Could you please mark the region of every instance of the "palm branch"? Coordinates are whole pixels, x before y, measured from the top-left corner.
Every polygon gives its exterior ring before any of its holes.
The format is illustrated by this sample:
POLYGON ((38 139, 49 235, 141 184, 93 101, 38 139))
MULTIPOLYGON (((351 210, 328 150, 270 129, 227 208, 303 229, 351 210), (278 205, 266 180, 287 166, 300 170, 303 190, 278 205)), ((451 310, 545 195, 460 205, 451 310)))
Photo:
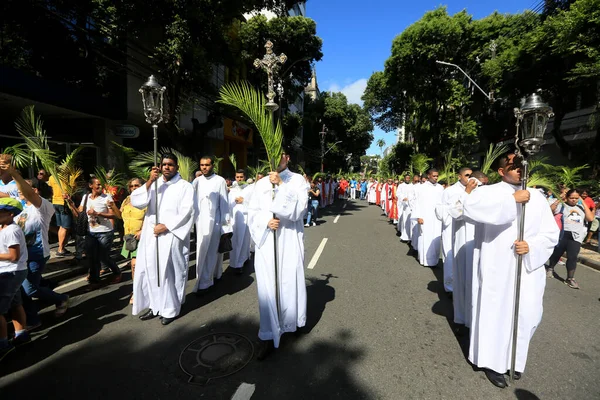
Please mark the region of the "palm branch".
POLYGON ((549 189, 554 193, 560 193, 559 189, 553 180, 549 178, 538 173, 532 173, 529 177, 527 184, 528 187, 534 187, 532 186, 547 188, 545 189, 549 189))
POLYGON ((581 171, 590 167, 588 164, 584 164, 584 165, 576 167, 572 167, 562 166, 555 167, 555 171, 559 182, 570 188, 574 188, 581 183, 582 176, 581 171))
MULTIPOLYGON (((150 174, 151 168, 154 164, 154 152, 147 152, 139 154, 133 158, 128 167, 134 177, 139 177, 147 180, 150 174)), ((162 154, 170 153, 174 154, 178 159, 178 164, 179 168, 178 171, 182 178, 188 181, 192 180, 194 172, 198 169, 198 163, 194 161, 191 157, 186 156, 174 149, 164 147, 159 150, 162 154)))
POLYGON ((126 184, 126 180, 123 174, 117 172, 113 169, 108 171, 102 166, 97 166, 94 171, 94 175, 100 182, 102 186, 106 189, 110 187, 115 188, 124 187, 126 184))
POLYGON ((250 166, 249 165, 246 169, 248 178, 252 178, 255 181, 258 174, 258 169, 254 167, 250 166))
POLYGON ((237 163, 235 154, 231 154, 229 157, 229 159, 234 169, 234 172, 237 171, 237 163))
POLYGON ((301 175, 306 176, 306 173, 304 169, 301 165, 298 164, 297 166, 299 171, 301 175))
POLYGON ((82 185, 79 179, 83 174, 83 170, 78 166, 77 157, 83 148, 84 147, 77 147, 76 149, 69 153, 57 168, 56 174, 57 180, 63 192, 71 196, 79 190, 82 185))
POLYGON ((411 156, 411 165, 414 170, 420 175, 424 175, 429 168, 429 164, 433 159, 421 153, 416 153, 411 156))
POLYGON ((249 118, 256 127, 264 144, 269 164, 272 171, 275 171, 280 162, 283 151, 282 147, 283 133, 281 125, 278 121, 275 126, 273 120, 271 113, 266 110, 265 96, 247 82, 243 81, 225 84, 220 90, 220 98, 217 102, 238 108, 241 111, 249 118))
POLYGON ((488 176, 492 169, 493 164, 497 158, 508 150, 508 147, 505 145, 495 144, 490 144, 488 150, 481 166, 481 171, 488 176))
POLYGON ((15 145, 7 147, 2 150, 0 150, 0 154, 8 154, 12 156, 12 163, 14 167, 18 169, 28 167, 32 162, 32 158, 31 154, 27 149, 25 143, 20 143, 15 145))
POLYGON ((214 172, 215 174, 219 174, 220 167, 221 163, 222 162, 224 158, 214 156, 214 172))
MULTIPOLYGON (((15 128, 24 141, 30 155, 30 161, 39 163, 46 170, 52 175, 57 175, 57 169, 56 155, 53 151, 49 149, 46 132, 43 128, 43 122, 40 117, 36 117, 34 110, 34 106, 26 106, 23 110, 20 116, 15 122, 15 128)), ((19 146, 17 150, 21 160, 25 157, 23 146, 19 146)))

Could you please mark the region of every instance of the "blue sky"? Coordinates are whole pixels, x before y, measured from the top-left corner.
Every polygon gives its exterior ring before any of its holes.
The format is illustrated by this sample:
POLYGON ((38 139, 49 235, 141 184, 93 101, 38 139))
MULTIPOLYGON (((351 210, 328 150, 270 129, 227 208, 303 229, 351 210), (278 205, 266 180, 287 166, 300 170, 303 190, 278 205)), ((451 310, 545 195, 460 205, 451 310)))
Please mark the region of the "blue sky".
MULTIPOLYGON (((441 5, 446 5, 450 15, 465 9, 476 19, 482 18, 497 10, 502 13, 514 13, 534 8, 540 0, 505 0, 501 1, 481 0, 448 0, 444 2, 428 0, 413 1, 403 0, 372 0, 368 1, 350 0, 308 0, 306 4, 307 16, 317 21, 317 33, 323 40, 323 60, 316 65, 319 88, 323 91, 343 91, 351 102, 362 104, 360 100, 368 79, 374 71, 383 70, 385 60, 390 56, 392 40, 406 28, 421 18, 424 13, 441 5)), ((387 133, 377 128, 374 132, 375 139, 367 154, 380 154, 375 144, 379 138, 383 138, 387 144, 395 143, 395 132, 387 133)))

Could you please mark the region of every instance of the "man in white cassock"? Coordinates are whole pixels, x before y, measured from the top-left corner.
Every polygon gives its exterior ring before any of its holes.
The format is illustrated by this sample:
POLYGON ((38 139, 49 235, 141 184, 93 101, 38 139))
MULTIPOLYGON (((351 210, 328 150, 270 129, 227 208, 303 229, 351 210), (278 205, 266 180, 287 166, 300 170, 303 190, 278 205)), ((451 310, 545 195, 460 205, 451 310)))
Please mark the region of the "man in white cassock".
POLYGON ((442 224, 436 215, 436 205, 440 203, 444 189, 437 181, 439 176, 439 172, 432 168, 427 172, 427 181, 421 185, 416 192, 416 196, 415 207, 412 212, 411 218, 417 221, 418 227, 417 235, 418 233, 417 248, 420 265, 433 267, 437 266, 440 257, 442 224))
POLYGON ((140 316, 140 320, 148 320, 160 315, 162 325, 168 325, 178 316, 185 298, 185 286, 187 281, 190 240, 190 233, 194 218, 194 194, 192 185, 181 177, 178 172, 178 158, 172 154, 162 155, 161 168, 153 167, 148 181, 130 195, 131 205, 141 210, 147 207, 137 253, 137 261, 133 286, 133 316, 145 309, 150 309, 140 316), (157 238, 158 237, 159 272, 160 284, 158 286, 157 267, 157 238), (158 196, 154 186, 158 179, 158 196), (158 223, 156 217, 156 204, 158 204, 158 223), (163 175, 159 177, 159 170, 163 175))
POLYGON ((220 279, 222 272, 222 256, 218 252, 218 247, 223 228, 228 225, 230 220, 228 196, 225 179, 214 173, 214 156, 203 156, 200 161, 200 169, 202 176, 196 178, 192 184, 195 196, 196 228, 197 241, 196 264, 197 278, 193 291, 200 295, 214 284, 214 278, 220 279))
POLYGON ((257 182, 249 207, 249 228, 256 245, 255 259, 254 263, 258 293, 260 324, 258 336, 261 342, 257 359, 262 360, 275 348, 279 347, 280 338, 283 333, 295 331, 306 324, 306 290, 304 270, 304 235, 303 218, 307 205, 307 184, 302 176, 291 172, 287 167, 290 156, 284 153, 276 173, 272 172, 266 177, 257 182), (278 274, 275 274, 274 248, 274 234, 277 239, 278 274), (279 305, 277 304, 276 288, 279 288, 279 305), (279 284, 274 283, 277 275, 279 284))
POLYGON ((500 157, 498 172, 502 178, 502 182, 494 185, 480 187, 467 196, 464 205, 464 216, 480 224, 476 226, 475 239, 477 269, 473 281, 479 281, 478 294, 473 300, 473 312, 470 339, 469 360, 475 365, 484 369, 487 377, 495 385, 502 388, 507 386, 504 375, 511 366, 512 333, 517 255, 523 255, 523 263, 518 321, 516 364, 517 380, 525 368, 530 341, 542 318, 544 293, 546 278, 544 265, 551 255, 558 241, 559 230, 546 199, 538 190, 520 190, 521 180, 521 170, 514 154, 508 154, 500 157), (525 203, 527 204, 525 218, 524 241, 517 242, 519 219, 525 203))
POLYGON ((250 234, 248 228, 248 218, 247 205, 254 187, 245 184, 245 172, 242 168, 236 171, 235 180, 229 193, 229 198, 230 212, 233 230, 232 245, 232 249, 230 252, 230 267, 235 269, 238 275, 243 274, 243 268, 250 255, 250 234))
POLYGON ((472 306, 473 291, 478 292, 478 282, 473 283, 473 270, 474 266, 473 259, 474 255, 475 229, 476 223, 464 216, 464 204, 467 196, 480 186, 487 185, 488 179, 486 175, 480 171, 471 172, 471 177, 468 179, 465 190, 450 200, 451 206, 448 211, 453 219, 453 254, 454 258, 453 265, 453 298, 454 322, 459 325, 459 333, 464 335, 463 325, 467 328, 471 328, 472 306))
POLYGON ((407 207, 407 203, 402 200, 407 199, 407 192, 410 185, 411 177, 409 173, 404 177, 404 181, 399 184, 397 188, 397 198, 398 216, 397 231, 401 233, 401 241, 407 241, 406 235, 403 239, 402 234, 404 230, 405 211, 407 207))
POLYGON ((441 201, 436 207, 436 215, 442 223, 442 244, 444 288, 447 293, 453 293, 453 260, 454 262, 453 243, 454 239, 453 232, 453 220, 449 210, 453 207, 457 197, 464 193, 467 182, 472 172, 472 168, 464 167, 458 171, 458 181, 454 184, 444 190, 441 201))
POLYGON ((372 178, 370 178, 367 190, 368 192, 367 197, 369 205, 370 204, 375 204, 376 202, 376 190, 378 183, 377 181, 372 178))

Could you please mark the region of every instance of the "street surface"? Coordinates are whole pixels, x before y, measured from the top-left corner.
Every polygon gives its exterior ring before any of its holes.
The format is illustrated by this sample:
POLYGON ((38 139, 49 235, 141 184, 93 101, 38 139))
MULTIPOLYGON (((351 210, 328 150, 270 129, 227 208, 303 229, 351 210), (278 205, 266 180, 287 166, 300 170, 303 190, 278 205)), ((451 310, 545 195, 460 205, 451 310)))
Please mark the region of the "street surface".
MULTIPOLYGON (((72 306, 62 320, 55 320, 52 306, 43 313, 43 329, 35 334, 33 343, 6 358, 0 365, 0 399, 232 399, 335 399, 600 399, 600 273, 583 266, 578 267, 577 278, 582 290, 572 290, 557 279, 548 280, 543 321, 532 341, 527 368, 521 380, 506 389, 498 389, 488 382, 483 373, 475 371, 465 359, 466 341, 454 335, 451 327, 452 305, 443 290, 441 269, 422 268, 407 252, 408 248, 396 237, 394 228, 381 217, 379 208, 358 200, 330 208, 319 226, 306 229, 306 266, 314 267, 306 270, 308 298, 308 333, 304 335, 284 335, 280 349, 261 363, 254 358, 239 372, 201 385, 188 383, 188 377, 179 367, 179 354, 192 341, 212 332, 233 332, 255 341, 258 329, 258 308, 254 274, 250 267, 242 277, 226 271, 218 284, 203 299, 188 294, 180 319, 164 328, 157 319, 145 322, 132 315, 129 300, 131 280, 90 292, 82 281, 61 288, 72 296, 72 306), (321 244, 322 251, 318 260, 314 256, 321 244)), ((565 275, 564 265, 556 269, 559 275, 565 275)))

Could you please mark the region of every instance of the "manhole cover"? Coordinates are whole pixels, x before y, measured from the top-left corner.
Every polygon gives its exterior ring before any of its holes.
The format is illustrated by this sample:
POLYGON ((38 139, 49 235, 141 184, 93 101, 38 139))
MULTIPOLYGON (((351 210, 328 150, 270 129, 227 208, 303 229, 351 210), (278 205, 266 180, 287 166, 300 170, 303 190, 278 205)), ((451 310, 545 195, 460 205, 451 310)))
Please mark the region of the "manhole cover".
POLYGON ((191 342, 180 354, 179 363, 183 372, 189 375, 188 383, 204 385, 212 379, 224 377, 239 371, 247 365, 253 356, 254 350, 253 345, 250 340, 243 336, 235 333, 214 333, 202 337, 191 342))

